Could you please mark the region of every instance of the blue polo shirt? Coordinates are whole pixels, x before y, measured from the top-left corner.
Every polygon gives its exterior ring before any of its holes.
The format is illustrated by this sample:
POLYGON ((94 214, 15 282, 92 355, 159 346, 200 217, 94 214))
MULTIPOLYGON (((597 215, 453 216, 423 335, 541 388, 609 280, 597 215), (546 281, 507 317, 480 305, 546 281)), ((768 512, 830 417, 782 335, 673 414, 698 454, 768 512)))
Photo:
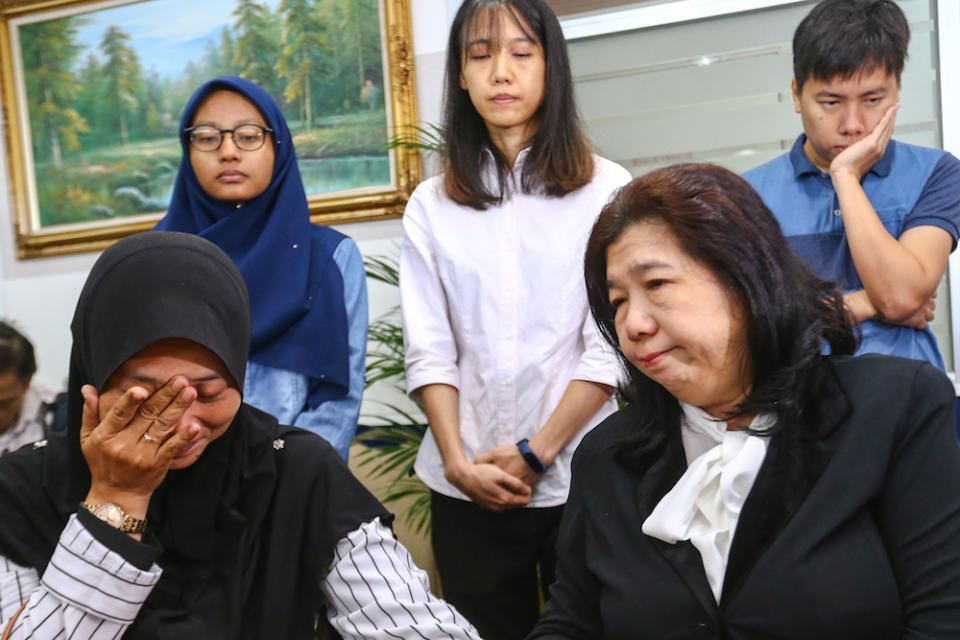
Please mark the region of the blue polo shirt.
MULTIPOLYGON (((860 290, 863 286, 850 253, 836 193, 829 175, 821 171, 806 157, 802 147, 807 137, 801 134, 789 153, 745 173, 743 177, 755 188, 776 217, 791 246, 812 270, 820 277, 838 282, 845 292, 860 290)), ((895 239, 909 228, 923 225, 941 227, 952 236, 955 249, 960 231, 960 160, 945 151, 890 141, 883 157, 863 176, 861 184, 883 225, 895 239)), ((943 361, 933 332, 928 328, 922 331, 878 321, 868 321, 861 324, 862 340, 858 353, 883 353, 924 360, 944 369, 943 361)))

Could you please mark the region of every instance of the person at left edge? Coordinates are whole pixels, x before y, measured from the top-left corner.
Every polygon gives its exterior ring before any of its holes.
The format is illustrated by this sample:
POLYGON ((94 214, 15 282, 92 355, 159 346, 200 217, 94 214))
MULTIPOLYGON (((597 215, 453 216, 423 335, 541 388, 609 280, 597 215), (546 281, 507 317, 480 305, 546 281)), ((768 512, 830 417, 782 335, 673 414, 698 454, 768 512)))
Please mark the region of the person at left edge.
POLYGON ((229 258, 212 243, 189 233, 155 232, 127 237, 106 250, 94 266, 82 290, 73 320, 66 437, 52 434, 46 442, 0 457, 0 631, 14 640, 90 640, 143 639, 186 640, 315 640, 322 637, 478 640, 473 628, 456 610, 430 594, 425 572, 419 571, 389 529, 392 517, 355 478, 327 441, 307 431, 279 424, 275 418, 241 402, 252 318, 242 276, 229 258))
POLYGON ((368 309, 363 259, 352 239, 330 228, 312 224, 290 131, 277 104, 265 91, 250 81, 236 77, 219 77, 198 88, 184 109, 180 127, 183 155, 168 213, 154 229, 195 233, 217 244, 234 260, 243 275, 250 295, 253 317, 253 335, 244 391, 244 401, 277 417, 280 422, 307 429, 327 439, 345 460, 355 433, 364 383, 368 309))

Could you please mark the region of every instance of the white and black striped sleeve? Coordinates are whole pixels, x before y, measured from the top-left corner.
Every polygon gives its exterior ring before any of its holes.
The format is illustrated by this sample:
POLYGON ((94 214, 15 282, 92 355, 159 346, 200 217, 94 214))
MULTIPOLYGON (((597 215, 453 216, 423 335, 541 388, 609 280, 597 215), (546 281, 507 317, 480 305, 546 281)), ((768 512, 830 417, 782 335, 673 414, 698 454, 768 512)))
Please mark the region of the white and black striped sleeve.
POLYGON ((390 530, 377 518, 342 538, 335 549, 335 556, 322 587, 328 602, 327 613, 331 625, 345 639, 479 640, 479 635, 470 623, 451 605, 433 595, 429 589, 429 580, 425 572, 416 567, 409 553, 396 539, 390 530))
POLYGON ((11 640, 26 639, 112 640, 120 637, 136 616, 143 603, 160 577, 161 569, 155 564, 147 571, 139 569, 92 536, 75 517, 71 515, 42 578, 38 579, 36 571, 18 566, 0 557, 0 634, 23 603, 28 602, 14 624, 11 640))

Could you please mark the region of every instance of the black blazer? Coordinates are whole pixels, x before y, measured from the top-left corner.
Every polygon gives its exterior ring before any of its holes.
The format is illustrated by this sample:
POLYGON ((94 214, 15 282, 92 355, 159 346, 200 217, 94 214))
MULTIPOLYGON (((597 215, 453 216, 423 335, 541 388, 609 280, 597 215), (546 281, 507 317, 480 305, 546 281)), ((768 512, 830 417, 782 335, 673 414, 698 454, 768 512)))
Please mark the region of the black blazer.
POLYGON ((882 356, 824 358, 801 423, 790 425, 772 439, 766 457, 742 511, 732 545, 719 606, 712 595, 698 552, 688 541, 672 545, 642 534, 641 526, 654 507, 687 469, 679 433, 653 435, 634 459, 619 456, 617 444, 633 432, 638 417, 630 407, 610 417, 585 437, 573 460, 573 480, 560 531, 557 576, 546 610, 530 638, 687 639, 697 638, 839 640, 913 638, 960 638, 960 456, 954 422, 955 393, 945 374, 922 362, 882 356))

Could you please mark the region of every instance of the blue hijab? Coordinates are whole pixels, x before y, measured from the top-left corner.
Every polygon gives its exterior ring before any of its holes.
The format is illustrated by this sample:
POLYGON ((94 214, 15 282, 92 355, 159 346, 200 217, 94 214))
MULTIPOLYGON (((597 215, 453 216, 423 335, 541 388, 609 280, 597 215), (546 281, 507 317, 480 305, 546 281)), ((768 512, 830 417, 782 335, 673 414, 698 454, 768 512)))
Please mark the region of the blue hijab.
POLYGON ((188 139, 181 135, 183 154, 168 212, 154 229, 195 233, 219 246, 236 263, 249 291, 253 321, 250 361, 267 366, 293 371, 310 379, 309 406, 313 408, 325 400, 345 397, 349 384, 348 329, 342 276, 332 254, 345 236, 331 229, 312 224, 290 131, 280 109, 268 93, 248 80, 229 76, 208 81, 195 92, 183 111, 180 130, 190 127, 196 110, 208 95, 222 89, 240 94, 256 106, 271 129, 275 153, 272 181, 264 192, 239 207, 233 202, 214 199, 200 185, 190 163, 188 139))

